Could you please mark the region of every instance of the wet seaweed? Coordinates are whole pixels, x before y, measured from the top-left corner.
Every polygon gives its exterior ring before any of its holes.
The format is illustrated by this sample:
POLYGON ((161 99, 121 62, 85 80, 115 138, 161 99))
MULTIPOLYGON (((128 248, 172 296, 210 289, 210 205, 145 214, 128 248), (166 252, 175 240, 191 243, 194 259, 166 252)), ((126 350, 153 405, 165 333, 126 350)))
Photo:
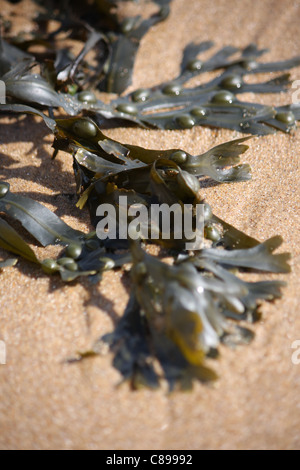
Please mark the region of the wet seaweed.
POLYGON ((111 100, 109 105, 97 98, 96 89, 121 95, 130 85, 136 54, 142 38, 152 26, 168 18, 171 0, 157 1, 160 10, 145 21, 139 17, 119 18, 117 5, 122 2, 96 1, 91 6, 74 4, 69 12, 68 19, 58 5, 54 13, 52 8, 36 19, 38 25, 54 19, 61 24, 57 31, 47 35, 45 31, 33 34, 31 40, 26 39, 0 38, 0 79, 6 83, 8 97, 15 103, 32 104, 39 107, 63 108, 68 115, 75 116, 88 111, 95 121, 112 120, 156 129, 189 129, 195 126, 205 126, 230 129, 248 134, 261 135, 272 134, 278 130, 288 133, 295 129, 300 116, 300 106, 296 104, 275 107, 241 101, 240 96, 245 93, 277 93, 286 92, 290 85, 288 70, 300 65, 300 56, 283 61, 264 63, 259 60, 268 51, 251 44, 242 49, 226 46, 204 61, 200 55, 214 47, 212 42, 191 43, 184 49, 180 74, 171 81, 148 88, 139 89, 129 94, 111 100), (67 36, 79 40, 83 43, 81 52, 75 57, 68 49, 56 49, 55 37, 63 31, 67 36), (188 82, 206 72, 221 72, 218 76, 201 85, 190 87, 188 82), (247 75, 264 74, 275 72, 282 74, 262 83, 248 84, 247 75), (44 44, 45 54, 39 60, 27 51, 34 44, 44 44), (91 51, 95 56, 94 63, 84 60, 91 51), (98 15, 91 14, 98 8, 106 19, 101 16, 98 24, 98 15), (40 67, 40 73, 30 72, 33 67, 40 67))
POLYGON ((5 36, 0 38, 0 78, 6 85, 7 105, 0 105, 0 114, 30 114, 42 118, 53 135, 53 159, 61 149, 72 158, 79 208, 89 211, 93 232, 85 233, 73 229, 45 206, 27 197, 15 194, 6 181, 0 181, 0 248, 19 257, 0 262, 0 271, 15 266, 20 257, 33 264, 45 275, 59 275, 64 282, 75 282, 86 276, 91 282, 100 282, 104 271, 131 268, 131 293, 126 311, 113 332, 99 339, 90 351, 77 354, 78 361, 98 354, 105 343, 114 356, 113 365, 134 390, 146 386, 156 390, 165 379, 170 389, 190 390, 195 381, 210 382, 217 378, 210 362, 218 356, 220 343, 233 347, 251 342, 255 333, 247 326, 260 318, 259 308, 262 302, 280 298, 285 284, 280 280, 248 282, 239 274, 244 272, 285 273, 290 272, 289 253, 274 253, 282 244, 281 236, 274 237, 262 243, 240 231, 217 216, 202 195, 203 184, 245 184, 251 180, 251 167, 240 159, 248 149, 249 136, 221 144, 200 155, 192 155, 184 149, 152 150, 111 139, 103 131, 103 123, 111 121, 160 129, 188 129, 198 125, 227 128, 248 134, 265 135, 279 130, 289 132, 295 129, 300 116, 300 106, 273 107, 239 101, 237 96, 246 93, 278 93, 288 90, 289 74, 283 72, 300 65, 300 57, 280 62, 264 63, 259 60, 266 51, 251 45, 241 50, 230 46, 222 49, 203 62, 199 57, 214 45, 210 42, 188 45, 183 52, 180 74, 173 81, 118 97, 105 104, 97 98, 97 89, 122 94, 130 84, 135 57, 142 38, 152 26, 168 18, 171 0, 155 0, 159 11, 149 18, 122 18, 117 9, 122 0, 96 0, 88 5, 76 1, 65 11, 53 0, 36 19, 38 29, 29 37, 16 39, 9 36, 9 23, 4 29, 5 36), (146 218, 140 228, 140 242, 129 231, 134 216, 127 211, 129 206, 149 212, 154 205, 182 208, 188 206, 193 228, 197 223, 197 207, 202 207, 204 239, 200 247, 188 250, 186 236, 177 237, 176 212, 166 238, 163 219, 146 218), (108 204, 114 208, 116 216, 116 239, 98 237, 99 224, 105 226, 105 216, 98 211, 99 206, 108 204), (82 42, 81 52, 75 56, 70 50, 57 48, 56 38, 59 33, 82 42), (56 260, 36 256, 32 238, 43 247, 56 244, 62 248, 56 260), (279 76, 263 83, 249 85, 245 79, 248 74, 279 72, 279 76), (200 86, 187 87, 190 80, 205 72, 220 72, 219 76, 200 86), (60 27, 49 35, 45 27, 54 18, 60 27), (158 257, 148 254, 148 244, 160 245, 158 257), (45 51, 34 56, 29 50, 34 45, 42 45, 45 51), (128 233, 123 237, 121 222, 125 218, 128 233), (86 59, 91 52, 97 56, 93 64, 86 59), (59 119, 56 110, 68 115, 59 119), (122 197, 128 202, 125 208, 120 202, 122 197))
MULTIPOLYGON (((143 242, 159 244, 173 259, 173 265, 150 255, 128 234, 128 240, 100 240, 95 232, 83 233, 72 229, 44 206, 26 197, 11 193, 9 185, 2 181, 0 185, 0 211, 20 223, 43 246, 59 244, 63 247, 58 259, 38 259, 33 250, 5 220, 1 219, 0 244, 2 248, 38 265, 46 275, 59 274, 64 282, 72 282, 83 276, 98 283, 105 271, 131 265, 132 290, 131 299, 124 315, 114 332, 101 338, 90 352, 79 354, 78 360, 96 355, 100 344, 107 343, 114 354, 114 365, 135 390, 143 386, 157 389, 163 377, 168 383, 170 389, 190 390, 194 381, 208 382, 217 378, 207 363, 207 359, 215 354, 221 342, 233 347, 251 342, 255 334, 243 324, 256 321, 259 304, 264 300, 271 301, 280 297, 284 283, 277 281, 246 282, 233 273, 231 269, 284 273, 289 273, 289 254, 273 254, 283 241, 279 236, 260 243, 215 216, 210 206, 201 196, 201 176, 214 177, 216 161, 221 170, 215 180, 220 184, 248 181, 250 177, 250 167, 238 165, 240 171, 232 171, 240 161, 240 157, 248 148, 244 138, 220 145, 199 156, 193 156, 180 149, 156 151, 128 145, 107 138, 90 118, 52 119, 45 116, 45 122, 55 135, 53 147, 58 151, 62 148, 72 156, 80 208, 88 207, 95 230, 101 220, 97 211, 100 204, 110 204, 119 212, 124 211, 119 202, 120 196, 126 195, 130 204, 139 204, 147 208, 156 203, 168 205, 190 203, 192 214, 197 205, 203 205, 205 245, 193 253, 188 251, 184 237, 176 238, 174 225, 167 240, 163 235, 162 221, 154 228, 159 237, 153 237, 153 221, 149 219, 142 233, 143 242), (226 166, 226 172, 222 174, 222 166, 226 166)), ((13 112, 36 113, 31 107, 8 105, 5 109, 13 112)), ((127 225, 131 219, 126 209, 127 225)), ((43 117, 43 113, 37 111, 37 115, 43 117)))

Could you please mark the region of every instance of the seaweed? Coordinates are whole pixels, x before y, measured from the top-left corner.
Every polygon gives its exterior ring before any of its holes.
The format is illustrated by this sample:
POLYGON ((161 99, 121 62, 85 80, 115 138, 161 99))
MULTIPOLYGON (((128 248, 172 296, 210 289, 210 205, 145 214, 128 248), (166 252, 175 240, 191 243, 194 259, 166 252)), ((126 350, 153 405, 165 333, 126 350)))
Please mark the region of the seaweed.
MULTIPOLYGON (((255 334, 243 324, 256 321, 260 303, 265 300, 270 301, 281 297, 282 281, 246 282, 233 273, 231 269, 284 273, 290 272, 288 253, 273 254, 283 241, 279 236, 261 243, 241 232, 214 215, 210 206, 201 196, 201 177, 208 176, 220 184, 248 181, 251 174, 248 165, 240 166, 240 157, 248 148, 245 138, 222 144, 198 156, 191 155, 181 149, 158 151, 121 143, 108 138, 90 118, 53 119, 27 106, 7 105, 6 111, 36 114, 43 118, 56 137, 53 145, 56 152, 62 149, 72 155, 80 207, 88 206, 92 223, 96 229, 101 218, 97 210, 101 204, 110 204, 120 213, 125 210, 120 203, 120 196, 127 195, 128 205, 135 204, 148 208, 157 203, 171 207, 177 203, 180 207, 188 202, 193 219, 197 205, 203 206, 205 244, 193 253, 186 248, 186 238, 175 236, 175 221, 168 236, 164 237, 162 219, 155 228, 151 219, 147 220, 142 235, 143 241, 160 245, 173 260, 173 265, 148 254, 128 231, 128 239, 123 241, 117 226, 117 239, 100 239, 95 232, 85 234, 72 229, 42 205, 25 197, 11 193, 9 184, 1 182, 0 211, 19 222, 42 245, 59 244, 64 247, 58 259, 38 259, 32 249, 7 222, 1 219, 0 247, 38 265, 46 275, 59 274, 64 282, 72 282, 85 275, 97 283, 105 271, 131 265, 132 292, 126 312, 113 333, 100 338, 89 352, 79 353, 76 361, 93 357, 98 354, 100 344, 107 343, 114 356, 113 364, 134 390, 144 386, 156 389, 163 378, 167 381, 170 389, 190 390, 195 381, 208 382, 218 378, 206 361, 216 357, 220 342, 233 347, 251 342, 255 334)), ((127 205, 124 214, 129 228, 130 219, 127 205)), ((9 262, 0 267, 12 266, 9 262)))
MULTIPOLYGON (((203 250, 196 259, 188 258, 171 267, 145 252, 136 243, 132 247, 133 258, 132 279, 134 284, 133 293, 124 316, 113 334, 105 336, 101 340, 109 344, 111 349, 115 354, 114 364, 125 380, 129 380, 134 389, 145 385, 155 389, 161 377, 155 368, 155 361, 159 362, 164 377, 168 382, 171 391, 175 388, 190 389, 195 379, 204 382, 217 379, 215 373, 205 365, 205 358, 213 354, 221 342, 231 345, 247 343, 253 339, 253 334, 248 328, 237 326, 236 321, 254 321, 258 300, 272 300, 281 296, 281 289, 285 284, 281 282, 246 283, 214 262, 206 262, 207 250, 203 250)), ((267 261, 267 269, 274 272, 288 272, 284 260, 280 263, 274 254, 267 261)), ((251 264, 256 268, 260 268, 260 262, 251 264)), ((233 251, 232 257, 239 256, 239 252, 233 251)), ((263 244, 257 247, 263 251, 263 244)), ((248 256, 253 255, 249 249, 248 256)), ((276 255, 283 258, 287 255, 276 255)))
POLYGON ((162 84, 149 89, 141 89, 114 101, 116 111, 122 111, 125 118, 126 114, 134 115, 145 125, 161 129, 189 129, 198 125, 226 128, 250 134, 264 135, 274 133, 275 128, 288 133, 294 128, 300 112, 299 106, 294 105, 282 107, 273 107, 240 101, 237 96, 247 92, 260 93, 277 93, 287 91, 289 83, 289 74, 284 74, 266 82, 257 84, 247 84, 244 79, 246 75, 251 74, 273 72, 281 72, 300 65, 300 56, 286 61, 270 63, 260 63, 257 59, 267 51, 259 50, 252 44, 241 50, 230 46, 225 47, 205 62, 198 59, 199 54, 211 48, 214 43, 189 44, 184 51, 180 75, 171 82, 162 84), (189 80, 205 72, 221 70, 219 76, 204 84, 194 87, 183 87, 189 80), (238 54, 239 58, 230 59, 238 54))
POLYGON ((148 88, 138 89, 124 96, 120 96, 107 104, 97 98, 96 89, 122 95, 130 85, 136 54, 142 38, 153 25, 168 18, 171 0, 156 1, 160 11, 144 21, 139 17, 119 18, 117 5, 122 2, 96 1, 91 5, 81 5, 76 2, 67 19, 64 11, 57 6, 55 15, 51 9, 35 21, 39 24, 54 19, 62 25, 55 33, 34 34, 31 41, 18 39, 18 43, 11 38, 0 38, 0 77, 6 84, 8 97, 15 103, 33 104, 39 107, 63 108, 68 115, 75 116, 87 111, 95 121, 111 120, 144 127, 162 129, 190 129, 196 126, 205 126, 230 129, 248 134, 267 135, 279 130, 288 133, 294 130, 300 117, 300 106, 296 104, 275 107, 241 101, 240 96, 245 93, 277 93, 286 92, 290 85, 288 70, 300 65, 300 56, 283 61, 264 63, 259 60, 268 50, 258 48, 253 43, 241 49, 231 46, 224 47, 206 60, 200 60, 201 54, 211 49, 213 45, 211 41, 188 45, 183 52, 180 74, 171 81, 148 88), (79 39, 83 44, 81 52, 75 57, 68 49, 55 49, 55 37, 64 30, 66 35, 79 39), (245 80, 246 76, 271 72, 282 73, 276 77, 261 83, 250 84, 245 80), (220 71, 218 76, 201 85, 189 87, 190 80, 204 73, 220 71), (45 45, 45 53, 39 61, 26 51, 34 43, 45 45), (92 50, 95 56, 93 64, 84 59, 92 50), (40 66, 40 74, 29 72, 35 66, 40 66), (96 7, 104 16, 93 15, 96 7))
MULTIPOLYGON (((65 248, 57 260, 49 259, 39 260, 33 250, 8 222, 0 218, 0 247, 17 255, 32 263, 39 264, 45 273, 51 275, 59 272, 64 282, 71 282, 81 276, 100 276, 104 270, 120 267, 131 261, 131 257, 126 254, 115 254, 107 252, 105 246, 99 242, 94 233, 86 234, 73 229, 46 207, 29 198, 11 193, 9 183, 0 182, 1 197, 0 202, 0 210, 12 219, 21 223, 28 233, 38 242, 45 247, 49 245, 60 245, 65 248)), ((9 267, 16 264, 15 259, 12 265, 8 262, 1 264, 1 268, 9 267)))
MULTIPOLYGON (((20 256, 29 261, 38 264, 38 261, 36 256, 32 249, 29 246, 8 223, 4 220, 0 219, 0 244, 1 248, 20 256)), ((1 267, 5 267, 4 265, 1 267)))
POLYGON ((1 200, 0 198, 0 210, 21 223, 27 231, 31 233, 43 246, 59 243, 68 243, 78 241, 83 235, 83 234, 70 228, 53 213, 40 204, 28 198, 21 196, 17 196, 11 193, 9 184, 0 181, 1 200))
POLYGON ((109 39, 110 53, 108 62, 106 65, 106 76, 101 88, 110 93, 122 94, 128 88, 131 83, 135 58, 139 48, 141 40, 151 27, 158 23, 167 19, 170 11, 169 4, 171 0, 156 1, 157 5, 162 5, 158 13, 143 21, 140 17, 131 18, 127 18, 121 23, 118 31, 110 34, 109 39))
POLYGON ((282 244, 281 236, 276 236, 262 243, 242 232, 215 215, 210 205, 202 196, 202 186, 234 183, 245 184, 251 180, 251 167, 240 158, 248 149, 249 135, 221 144, 199 155, 192 155, 185 149, 153 150, 111 139, 103 131, 104 126, 126 124, 159 129, 189 129, 195 126, 222 127, 249 134, 264 135, 280 131, 291 132, 300 118, 300 107, 295 105, 274 107, 240 101, 237 96, 246 93, 277 93, 287 91, 289 84, 289 74, 283 72, 300 65, 300 57, 279 62, 263 63, 258 60, 266 51, 251 45, 241 50, 227 45, 204 62, 199 56, 213 47, 212 41, 188 45, 183 52, 180 74, 173 81, 111 98, 109 105, 97 98, 97 89, 122 94, 130 86, 135 57, 142 38, 152 26, 168 18, 171 0, 153 0, 160 10, 149 18, 122 18, 118 8, 123 0, 97 0, 88 3, 75 1, 64 10, 59 2, 51 0, 36 19, 38 29, 25 38, 9 38, 9 24, 4 29, 5 37, 0 36, 0 79, 5 82, 8 103, 0 106, 1 114, 31 114, 42 119, 53 135, 53 158, 62 150, 72 157, 79 209, 89 211, 93 231, 86 233, 73 229, 45 206, 27 197, 12 192, 7 182, 0 181, 0 247, 18 257, 0 262, 0 270, 14 267, 20 257, 33 264, 45 275, 59 275, 64 282, 74 282, 85 276, 93 283, 100 282, 105 271, 131 268, 131 291, 127 309, 113 332, 100 338, 90 351, 78 353, 76 361, 96 356, 105 342, 114 356, 113 365, 134 390, 146 386, 156 390, 164 379, 170 389, 190 390, 196 381, 209 382, 218 379, 210 362, 218 357, 221 343, 234 347, 251 342, 255 333, 247 326, 260 318, 259 308, 262 302, 280 298, 285 284, 278 280, 250 282, 238 275, 245 272, 285 274, 290 272, 289 253, 274 253, 282 244), (57 47, 59 33, 82 42, 81 51, 75 56, 71 50, 57 47), (34 244, 60 246, 60 252, 56 259, 43 258, 41 249, 37 257, 34 244), (167 234, 162 216, 153 221, 151 210, 159 205, 173 212, 167 234), (189 87, 189 81, 203 72, 220 72, 215 78, 199 86, 189 87), (247 84, 246 75, 279 72, 279 76, 261 83, 247 84), (114 237, 107 235, 107 217, 98 207, 111 207, 115 216, 114 237), (194 239, 177 230, 183 225, 183 208, 187 208, 194 239), (58 29, 49 34, 45 25, 54 18, 59 24, 58 29), (194 245, 199 220, 203 231, 201 245, 194 245), (160 246, 158 257, 148 254, 149 243, 160 246), (34 56, 29 52, 32 45, 43 46, 43 51, 34 56), (134 216, 144 211, 148 217, 135 220, 134 216), (131 229, 140 229, 137 238, 131 229), (87 59, 92 52, 96 57, 91 61, 87 59))

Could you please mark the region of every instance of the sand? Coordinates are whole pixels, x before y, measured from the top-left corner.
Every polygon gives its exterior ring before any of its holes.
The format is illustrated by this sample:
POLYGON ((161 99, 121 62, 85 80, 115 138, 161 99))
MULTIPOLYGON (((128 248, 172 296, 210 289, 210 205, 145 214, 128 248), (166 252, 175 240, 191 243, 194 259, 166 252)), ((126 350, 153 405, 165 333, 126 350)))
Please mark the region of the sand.
MULTIPOLYGON (((249 162, 253 170, 253 180, 248 183, 205 188, 203 194, 219 216, 262 241, 276 234, 281 234, 285 241, 283 250, 292 252, 292 274, 282 277, 289 283, 280 302, 262 305, 263 320, 253 327, 256 337, 252 345, 232 350, 222 347, 220 360, 214 363, 221 379, 211 387, 196 384, 193 393, 168 395, 165 390, 131 392, 127 385, 116 387, 121 378, 112 366, 112 356, 108 354, 76 365, 68 365, 63 362, 78 351, 88 349, 98 337, 110 331, 127 304, 129 280, 120 273, 108 273, 100 286, 89 287, 89 283, 65 285, 57 278, 49 279, 21 260, 17 269, 6 269, 0 276, 0 339, 7 344, 7 365, 0 366, 0 449, 9 449, 300 449, 300 365, 293 365, 291 344, 300 337, 299 294, 300 263, 299 202, 299 159, 300 131, 291 136, 280 134, 250 140, 250 150, 243 156, 243 162, 249 162)), ((178 72, 183 48, 188 42, 214 39, 218 48, 228 44, 245 47, 250 41, 271 49, 265 60, 278 60, 298 55, 300 47, 300 2, 293 0, 246 0, 242 2, 234 0, 174 0, 170 17, 166 22, 156 26, 143 40, 134 71, 134 87, 150 86, 173 77, 178 72)), ((89 226, 87 215, 76 209, 67 194, 75 193, 71 158, 62 152, 54 163, 50 159, 52 138, 43 124, 32 118, 21 119, 17 122, 12 118, 2 118, 0 130, 0 177, 10 182, 14 192, 27 195, 48 206, 74 227, 87 230, 89 226)), ((192 153, 199 153, 215 145, 240 136, 237 132, 199 128, 180 132, 127 129, 109 130, 110 135, 122 141, 157 148, 181 147, 192 153)), ((3 15, 14 9, 16 30, 30 29, 30 19, 36 7, 27 0, 14 7, 0 0, 3 15)), ((291 103, 292 91, 287 94, 254 97, 251 93, 246 98, 272 104, 291 103)), ((300 68, 292 70, 292 80, 300 79, 300 68)))

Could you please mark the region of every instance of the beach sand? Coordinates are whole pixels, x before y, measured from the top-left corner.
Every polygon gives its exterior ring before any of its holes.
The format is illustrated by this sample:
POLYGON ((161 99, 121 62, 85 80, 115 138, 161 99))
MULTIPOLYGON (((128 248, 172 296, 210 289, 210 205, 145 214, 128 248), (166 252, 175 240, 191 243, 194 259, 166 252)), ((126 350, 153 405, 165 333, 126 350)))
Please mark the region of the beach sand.
MULTIPOLYGON (((90 348, 98 337, 111 331, 126 306, 130 277, 121 273, 107 273, 100 286, 90 286, 88 281, 66 285, 57 277, 50 279, 28 263, 20 261, 17 268, 6 269, 0 276, 0 339, 7 344, 7 364, 0 367, 0 449, 186 449, 300 449, 300 365, 293 365, 291 344, 300 337, 299 294, 300 290, 299 173, 300 130, 291 136, 282 134, 250 139, 248 152, 241 158, 252 165, 253 178, 252 182, 203 188, 203 194, 219 216, 262 241, 276 234, 282 235, 285 241, 282 250, 292 252, 292 274, 285 276, 261 275, 260 279, 284 279, 288 282, 283 298, 275 303, 262 305, 263 320, 252 327, 256 335, 253 344, 233 350, 222 346, 220 359, 213 364, 220 378, 213 386, 196 385, 193 392, 168 395, 166 390, 132 392, 126 384, 117 387, 121 377, 112 365, 112 355, 108 354, 71 366, 63 361, 90 348)), ((216 49, 228 44, 243 47, 254 41, 259 47, 271 49, 262 59, 267 61, 287 59, 300 53, 300 2, 293 0, 215 0, 173 0, 171 16, 167 21, 154 27, 144 38, 136 61, 132 88, 150 86, 171 79, 178 73, 183 49, 190 42, 215 40, 216 49)), ((75 208, 75 200, 67 195, 75 192, 71 157, 61 152, 55 161, 50 161, 52 138, 44 124, 32 117, 18 119, 0 118, 0 178, 9 182, 13 192, 29 196, 49 207, 75 228, 86 230, 90 229, 88 216, 75 208)), ((180 147, 193 154, 198 154, 220 143, 242 136, 236 132, 198 127, 187 131, 161 131, 123 128, 106 131, 109 135, 121 141, 158 149, 180 147)), ((14 10, 14 31, 30 31, 30 20, 35 10, 34 4, 25 0, 14 6, 0 0, 2 16, 7 16, 14 10)), ((292 101, 292 89, 288 94, 244 96, 245 100, 271 104, 286 104, 292 101)), ((300 79, 300 68, 291 70, 292 80, 300 79)), ((45 250, 38 247, 37 254, 44 254, 45 250)), ((50 256, 55 249, 47 250, 50 256)))

